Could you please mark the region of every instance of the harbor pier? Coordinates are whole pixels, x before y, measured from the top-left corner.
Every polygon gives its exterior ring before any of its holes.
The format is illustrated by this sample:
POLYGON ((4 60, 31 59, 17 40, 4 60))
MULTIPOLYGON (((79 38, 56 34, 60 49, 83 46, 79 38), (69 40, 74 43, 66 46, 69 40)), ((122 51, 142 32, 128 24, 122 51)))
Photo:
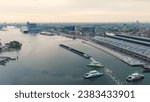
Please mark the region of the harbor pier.
POLYGON ((6 57, 0 57, 0 65, 4 65, 11 60, 16 60, 16 58, 6 57))
POLYGON ((87 54, 83 52, 82 52, 70 47, 63 44, 59 44, 59 46, 64 48, 68 50, 81 56, 89 59, 90 58, 92 57, 87 54))

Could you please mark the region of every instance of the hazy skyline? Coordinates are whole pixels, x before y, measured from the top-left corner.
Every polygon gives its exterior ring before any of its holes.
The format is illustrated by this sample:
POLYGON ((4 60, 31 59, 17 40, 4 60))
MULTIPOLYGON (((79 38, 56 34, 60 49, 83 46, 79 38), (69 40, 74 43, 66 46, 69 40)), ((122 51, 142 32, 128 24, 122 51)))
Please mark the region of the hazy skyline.
POLYGON ((150 8, 150 0, 0 0, 0 22, 24 22, 28 21, 35 22, 129 22, 138 20, 141 22, 150 22, 150 12, 149 14, 150 8))

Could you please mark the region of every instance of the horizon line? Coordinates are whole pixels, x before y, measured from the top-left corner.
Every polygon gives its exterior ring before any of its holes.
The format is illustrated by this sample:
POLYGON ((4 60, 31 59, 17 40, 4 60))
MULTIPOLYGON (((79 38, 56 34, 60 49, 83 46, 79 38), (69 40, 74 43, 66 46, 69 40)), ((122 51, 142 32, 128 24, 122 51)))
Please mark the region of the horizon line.
MULTIPOLYGON (((67 23, 65 24, 70 23, 68 24, 73 23, 136 23, 136 21, 130 21, 120 22, 122 21, 118 22, 37 22, 31 21, 27 21, 25 22, 0 22, 0 24, 2 24, 7 23, 5 24, 9 23, 7 24, 18 23, 25 23, 29 22, 34 23, 67 23)), ((137 21, 140 23, 150 23, 149 21, 147 22, 137 21)))

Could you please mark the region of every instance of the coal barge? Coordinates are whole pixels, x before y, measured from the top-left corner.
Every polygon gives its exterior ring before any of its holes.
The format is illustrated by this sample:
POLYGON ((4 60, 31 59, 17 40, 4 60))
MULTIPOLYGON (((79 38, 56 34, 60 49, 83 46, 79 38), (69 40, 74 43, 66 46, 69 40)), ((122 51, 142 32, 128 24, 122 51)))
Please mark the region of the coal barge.
POLYGON ((73 48, 67 46, 63 44, 60 44, 58 45, 68 50, 81 56, 87 58, 89 58, 92 57, 87 54, 77 50, 73 48))

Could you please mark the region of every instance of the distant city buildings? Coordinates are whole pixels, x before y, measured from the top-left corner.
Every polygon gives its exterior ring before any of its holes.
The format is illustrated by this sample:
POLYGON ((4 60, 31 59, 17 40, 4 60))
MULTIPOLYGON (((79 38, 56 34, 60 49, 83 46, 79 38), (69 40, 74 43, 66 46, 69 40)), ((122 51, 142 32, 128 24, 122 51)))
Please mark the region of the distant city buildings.
MULTIPOLYGON (((28 21, 26 25, 24 24, 21 26, 26 26, 28 30, 29 32, 33 33, 42 32, 40 31, 52 32, 62 33, 61 32, 68 34, 74 35, 89 36, 93 36, 97 35, 100 36, 104 36, 106 32, 111 33, 125 35, 132 36, 149 37, 150 39, 150 23, 140 23, 138 20, 134 22, 124 23, 90 23, 92 24, 86 23, 42 23, 37 25, 36 23, 29 23, 28 21)), ((26 32, 26 29, 25 30, 26 32)))
POLYGON ((80 35, 85 36, 94 35, 95 29, 94 27, 90 26, 79 26, 75 27, 75 33, 76 35, 80 35))
POLYGON ((104 27, 100 27, 99 26, 95 27, 95 35, 104 36, 104 35, 106 31, 104 27))
POLYGON ((94 24, 67 24, 69 25, 65 24, 61 24, 59 27, 58 24, 56 28, 55 28, 57 31, 64 32, 68 34, 72 34, 84 36, 92 36, 96 35, 100 36, 104 36, 106 32, 111 33, 119 34, 124 35, 133 36, 150 37, 150 24, 145 23, 141 23, 137 20, 136 22, 126 23, 110 23, 94 24))

